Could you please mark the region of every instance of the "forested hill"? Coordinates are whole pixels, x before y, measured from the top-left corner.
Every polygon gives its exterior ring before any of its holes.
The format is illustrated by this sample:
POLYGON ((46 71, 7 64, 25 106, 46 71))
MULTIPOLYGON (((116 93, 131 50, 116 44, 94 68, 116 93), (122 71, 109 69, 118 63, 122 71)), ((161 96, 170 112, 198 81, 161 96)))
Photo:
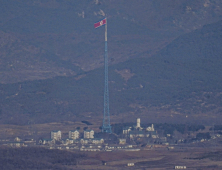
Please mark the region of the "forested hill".
POLYGON ((108 21, 108 33, 110 64, 114 65, 134 58, 152 56, 172 41, 179 36, 192 31, 196 29, 200 29, 203 25, 216 22, 222 19, 221 13, 222 9, 222 0, 181 0, 177 1, 173 0, 91 0, 9 0, 2 0, 0 7, 0 82, 4 84, 51 78, 58 76, 74 76, 83 72, 99 68, 103 66, 104 39, 104 27, 94 29, 93 24, 106 16, 108 21))
MULTIPOLYGON (((153 105, 174 110, 179 113, 193 114, 198 113, 214 113, 221 114, 221 100, 222 84, 221 86, 222 79, 220 75, 222 74, 222 68, 220 67, 222 63, 222 51, 221 47, 222 43, 221 39, 222 37, 222 21, 216 23, 205 26, 201 29, 179 37, 156 55, 150 58, 136 59, 120 64, 114 68, 118 70, 129 70, 130 74, 133 75, 127 82, 128 89, 134 89, 135 98, 138 103, 138 101, 143 105, 153 105)), ((124 94, 132 95, 129 91, 125 90, 124 94)))
MULTIPOLYGON (((207 115, 206 120, 210 118, 217 117, 215 120, 220 120, 222 104, 222 83, 222 66, 222 50, 221 46, 222 30, 222 21, 207 25, 200 29, 184 35, 180 36, 154 56, 150 57, 141 57, 110 66, 109 73, 110 101, 110 112, 112 116, 128 113, 128 115, 133 113, 137 115, 148 112, 153 108, 166 115, 168 113, 182 115, 197 115, 196 120, 200 116, 207 115)), ((45 80, 28 81, 24 82, 4 85, 0 84, 0 104, 1 108, 0 121, 3 123, 11 123, 18 124, 51 122, 55 121, 68 120, 84 119, 88 117, 98 118, 102 119, 103 105, 103 94, 104 70, 102 68, 91 71, 82 73, 76 76, 64 77, 57 77, 45 80)))

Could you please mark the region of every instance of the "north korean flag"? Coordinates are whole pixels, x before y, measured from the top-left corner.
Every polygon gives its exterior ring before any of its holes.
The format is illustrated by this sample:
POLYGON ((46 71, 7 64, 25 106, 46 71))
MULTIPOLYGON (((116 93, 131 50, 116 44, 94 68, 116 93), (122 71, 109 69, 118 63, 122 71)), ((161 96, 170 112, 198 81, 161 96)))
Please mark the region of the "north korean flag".
POLYGON ((104 18, 104 19, 94 24, 94 28, 97 28, 101 26, 106 24, 106 18, 104 18))

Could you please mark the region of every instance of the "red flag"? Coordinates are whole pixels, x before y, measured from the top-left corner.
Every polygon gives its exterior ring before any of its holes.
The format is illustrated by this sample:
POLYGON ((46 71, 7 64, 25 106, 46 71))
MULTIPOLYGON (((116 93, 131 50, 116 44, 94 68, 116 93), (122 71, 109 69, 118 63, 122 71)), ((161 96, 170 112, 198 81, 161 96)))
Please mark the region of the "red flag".
POLYGON ((94 24, 94 28, 97 28, 101 26, 106 24, 106 18, 104 18, 104 19, 94 24))

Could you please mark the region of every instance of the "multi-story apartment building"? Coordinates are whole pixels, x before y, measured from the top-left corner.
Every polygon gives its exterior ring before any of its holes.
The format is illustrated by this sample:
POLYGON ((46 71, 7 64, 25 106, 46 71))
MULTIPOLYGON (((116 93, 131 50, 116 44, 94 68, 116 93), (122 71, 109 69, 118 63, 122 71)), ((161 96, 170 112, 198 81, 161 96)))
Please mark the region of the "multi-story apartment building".
POLYGON ((79 137, 79 132, 76 130, 72 131, 69 131, 69 138, 72 139, 78 139, 79 137))
POLYGON ((84 138, 94 138, 94 131, 92 130, 85 130, 84 133, 84 138))
POLYGON ((59 130, 57 131, 51 131, 51 139, 57 140, 61 140, 61 131, 59 130))

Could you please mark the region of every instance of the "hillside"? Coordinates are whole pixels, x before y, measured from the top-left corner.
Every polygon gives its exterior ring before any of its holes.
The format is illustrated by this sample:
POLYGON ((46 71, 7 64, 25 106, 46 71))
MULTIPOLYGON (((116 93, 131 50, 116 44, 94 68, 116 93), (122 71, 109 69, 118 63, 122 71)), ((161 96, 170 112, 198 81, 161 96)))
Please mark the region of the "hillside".
MULTIPOLYGON (((151 57, 140 57, 133 59, 111 66, 109 70, 110 104, 110 112, 112 117, 124 118, 127 113, 127 118, 135 118, 142 114, 150 120, 172 121, 177 122, 180 118, 183 122, 185 117, 189 117, 193 121, 203 121, 207 123, 214 121, 219 122, 221 115, 221 110, 222 106, 221 99, 222 90, 221 79, 222 67, 221 69, 222 59, 221 39, 222 35, 222 21, 207 25, 202 28, 180 36, 155 55, 151 57), (153 110, 157 114, 150 114, 153 110)), ((99 68, 91 71, 68 77, 56 77, 51 79, 30 81, 5 85, 1 83, 0 88, 1 99, 0 97, 1 112, 0 119, 1 123, 7 123, 20 124, 50 122, 68 120, 72 121, 79 120, 89 120, 102 119, 103 101, 103 68, 99 68)))
POLYGON ((60 76, 72 76, 98 68, 102 67, 103 63, 104 39, 104 28, 94 29, 92 24, 101 19, 106 13, 108 20, 108 33, 110 64, 114 65, 134 58, 143 57, 151 57, 180 35, 190 32, 207 24, 221 20, 222 2, 219 0, 182 0, 178 1, 172 0, 157 0, 153 1, 141 0, 90 0, 86 1, 78 0, 73 1, 69 0, 35 0, 31 1, 27 0, 8 0, 1 3, 0 12, 0 83, 6 84, 33 80, 45 79, 60 76))

